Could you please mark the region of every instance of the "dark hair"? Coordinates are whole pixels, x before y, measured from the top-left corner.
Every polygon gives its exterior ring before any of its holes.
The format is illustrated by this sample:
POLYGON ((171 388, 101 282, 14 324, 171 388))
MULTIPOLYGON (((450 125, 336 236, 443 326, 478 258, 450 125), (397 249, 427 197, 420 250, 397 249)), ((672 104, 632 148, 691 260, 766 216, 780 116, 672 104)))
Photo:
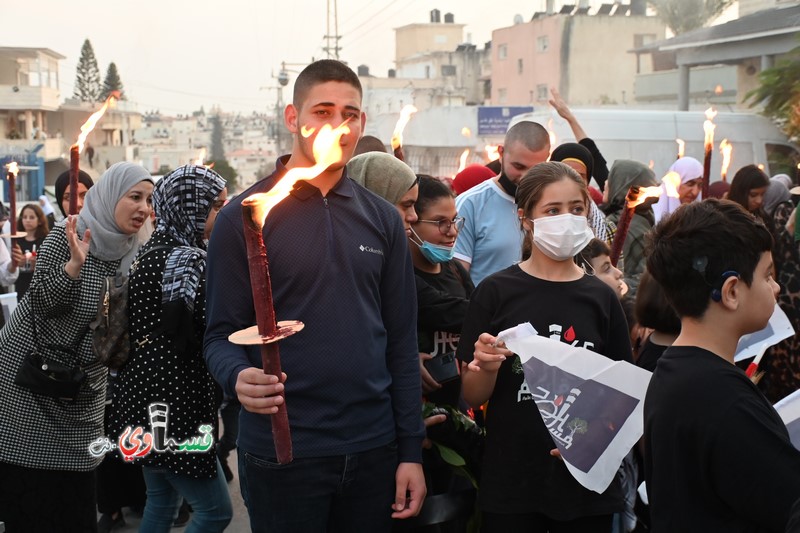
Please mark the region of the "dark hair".
POLYGON ((484 165, 495 173, 495 175, 499 175, 500 174, 502 169, 502 165, 500 159, 496 159, 484 165))
POLYGON ((359 139, 352 157, 369 152, 387 152, 386 147, 382 141, 376 137, 369 135, 365 135, 359 139))
POLYGON ((428 206, 441 198, 454 198, 454 194, 452 190, 449 186, 440 180, 424 174, 418 174, 418 183, 419 187, 417 200, 413 206, 418 216, 429 207, 428 206))
POLYGON ((536 152, 549 148, 550 144, 550 139, 549 134, 543 126, 535 122, 527 121, 521 121, 510 128, 505 135, 504 144, 504 148, 518 142, 523 144, 528 150, 536 152))
POLYGON ((593 238, 575 257, 575 262, 587 272, 591 272, 593 268, 591 264, 591 260, 602 255, 610 255, 610 249, 607 243, 601 239, 593 238))
MULTIPOLYGON (((515 196, 517 207, 522 210, 525 216, 532 211, 541 198, 545 188, 550 184, 565 180, 571 180, 579 185, 586 208, 589 203, 587 184, 577 172, 567 165, 559 162, 544 162, 534 166, 520 179, 515 196)), ((522 249, 522 261, 531 256, 532 246, 530 238, 524 238, 522 249)))
MULTIPOLYGON (((58 176, 55 182, 55 194, 57 206, 62 213, 65 218, 67 214, 64 210, 62 205, 65 192, 69 185, 70 173, 68 169, 58 176)), ((82 170, 80 170, 78 176, 79 183, 83 183, 88 190, 95 184, 89 174, 82 170)))
POLYGON ((320 84, 328 82, 340 82, 349 84, 358 90, 359 95, 363 95, 362 87, 359 79, 355 72, 346 65, 340 61, 331 59, 322 59, 314 62, 307 66, 298 76, 295 82, 293 93, 293 105, 299 109, 304 103, 308 95, 312 88, 320 84))
POLYGON ((772 236, 764 224, 738 204, 728 200, 712 199, 681 205, 674 213, 660 222, 649 235, 647 247, 647 270, 661 285, 668 300, 672 305, 679 317, 701 318, 708 307, 712 290, 719 290, 724 281, 722 274, 728 271, 735 271, 743 282, 751 286, 755 269, 763 253, 772 251, 772 236))
POLYGON ((737 203, 748 210, 748 197, 750 190, 769 186, 769 177, 760 169, 755 165, 746 165, 738 170, 734 176, 728 194, 727 199, 737 203))
POLYGON ((679 334, 681 330, 681 323, 680 319, 668 301, 660 284, 645 270, 641 276, 637 290, 635 304, 635 314, 636 320, 640 325, 662 333, 679 334))
POLYGON ((23 214, 26 209, 32 209, 38 220, 37 227, 35 231, 35 239, 43 239, 49 232, 49 223, 46 216, 40 206, 35 204, 25 204, 19 212, 17 223, 17 231, 22 232, 26 231, 23 226, 22 219, 23 214))

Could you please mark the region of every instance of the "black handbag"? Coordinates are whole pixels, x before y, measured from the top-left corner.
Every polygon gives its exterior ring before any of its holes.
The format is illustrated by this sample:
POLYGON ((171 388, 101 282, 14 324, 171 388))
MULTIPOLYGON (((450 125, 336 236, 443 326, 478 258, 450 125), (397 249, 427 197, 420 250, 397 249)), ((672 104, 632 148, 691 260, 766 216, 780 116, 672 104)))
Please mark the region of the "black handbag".
POLYGON ((34 393, 58 399, 73 401, 77 398, 80 388, 86 378, 86 374, 80 366, 69 366, 44 360, 35 348, 25 356, 15 378, 15 384, 34 393))
MULTIPOLYGON (((33 315, 30 316, 33 329, 34 348, 26 354, 13 382, 18 386, 29 390, 33 393, 58 399, 72 401, 76 400, 82 385, 86 378, 86 372, 78 365, 70 366, 45 359, 42 354, 37 342, 38 337, 33 315)), ((49 350, 66 354, 68 360, 77 360, 78 356, 73 349, 67 347, 48 345, 49 350)))

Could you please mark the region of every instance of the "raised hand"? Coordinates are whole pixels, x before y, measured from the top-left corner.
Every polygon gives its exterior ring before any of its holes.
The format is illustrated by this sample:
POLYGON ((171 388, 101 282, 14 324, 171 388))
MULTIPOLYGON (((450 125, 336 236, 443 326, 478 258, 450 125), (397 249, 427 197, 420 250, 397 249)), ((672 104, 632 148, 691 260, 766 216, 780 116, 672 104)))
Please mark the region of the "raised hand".
POLYGON ((77 279, 89 251, 91 239, 91 231, 87 228, 83 237, 83 240, 79 239, 77 226, 78 224, 78 216, 74 215, 70 215, 66 225, 66 235, 70 253, 70 259, 65 266, 65 270, 71 278, 77 279))

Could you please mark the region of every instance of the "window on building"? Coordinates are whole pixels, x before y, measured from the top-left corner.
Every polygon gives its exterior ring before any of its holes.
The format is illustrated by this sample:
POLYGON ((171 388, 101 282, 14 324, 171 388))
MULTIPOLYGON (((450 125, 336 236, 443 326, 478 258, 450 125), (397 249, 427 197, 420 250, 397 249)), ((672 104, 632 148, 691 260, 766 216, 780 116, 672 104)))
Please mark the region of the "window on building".
POLYGON ((507 89, 503 88, 499 89, 498 90, 498 103, 501 104, 505 104, 507 101, 507 89))
POLYGON ((656 34, 634 34, 634 48, 638 48, 646 45, 656 41, 656 34))
POLYGON ((425 67, 425 78, 428 79, 430 78, 430 67, 431 66, 427 65, 425 67))
POLYGON ((536 88, 537 94, 537 99, 541 101, 542 100, 547 100, 548 98, 548 88, 547 84, 538 84, 536 88))
POLYGON ((505 60, 507 56, 507 46, 506 44, 502 44, 498 46, 498 59, 501 60, 505 60))
POLYGON ((546 35, 537 37, 537 51, 541 53, 546 52, 549 47, 549 37, 546 35))
POLYGON ((517 60, 517 64, 518 74, 522 74, 523 72, 523 60, 524 59, 520 58, 517 60))
POLYGON ((457 71, 456 70, 456 65, 441 65, 441 75, 444 77, 452 76, 456 76, 457 71))
POLYGON ((434 39, 436 44, 446 44, 447 42, 447 37, 446 35, 438 34, 439 35, 435 35, 434 39))

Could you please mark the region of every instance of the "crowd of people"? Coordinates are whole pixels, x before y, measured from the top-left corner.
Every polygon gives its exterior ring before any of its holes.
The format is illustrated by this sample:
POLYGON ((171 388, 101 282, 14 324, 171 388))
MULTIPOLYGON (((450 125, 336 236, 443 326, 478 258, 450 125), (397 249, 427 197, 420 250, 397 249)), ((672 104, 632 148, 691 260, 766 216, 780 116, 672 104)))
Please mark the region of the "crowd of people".
POLYGON ((125 524, 123 507, 141 514, 141 532, 167 532, 191 508, 188 532, 224 532, 234 513, 228 486, 236 473, 253 532, 551 532, 795 531, 800 525, 800 455, 772 404, 800 388, 798 339, 794 335, 768 350, 758 379, 751 379, 733 361, 739 337, 765 328, 777 301, 796 330, 800 325, 800 257, 796 183, 786 174, 770 178, 754 164, 739 168, 729 185, 718 181, 702 199, 703 165, 691 157, 678 158, 669 170, 681 176, 676 198, 665 194, 637 206, 625 234, 617 230, 629 188, 660 185, 653 170, 637 160, 607 161, 555 90, 550 103, 573 129, 576 142, 554 146, 542 125, 522 121, 508 129, 496 163, 468 166, 451 181, 417 173, 376 138, 363 135, 362 90, 357 74, 337 60, 312 62, 298 77, 284 119, 294 138, 291 153, 279 158, 274 172, 228 201, 225 180, 211 168, 186 164, 157 181, 135 163, 112 164, 96 183, 81 171, 76 192, 65 172, 55 183, 56 205, 65 218, 55 223, 49 203, 25 205, 12 225, 25 236, 0 241, 0 285, 15 288, 19 304, 0 332, 0 517, 6 532, 108 532, 125 524), (520 361, 497 334, 526 321, 544 335, 653 372, 644 406, 644 437, 622 461, 615 479, 602 494, 586 488, 570 473, 528 390, 520 361), (344 125, 340 160, 310 179, 299 180, 263 221, 272 299, 277 321, 300 320, 305 328, 279 342, 280 376, 263 371, 262 346, 235 342, 237 334, 256 323, 263 302, 255 302, 241 202, 252 195, 269 191, 293 169, 315 166, 316 135, 324 125, 344 125), (99 297, 110 278, 126 280, 129 354, 120 365, 103 364, 93 340, 99 297), (76 391, 72 396, 42 392, 21 376, 32 360, 35 373, 67 369, 76 391), (288 412, 292 460, 283 458, 275 442, 282 430, 271 415, 288 412), (624 238, 619 263, 610 248, 621 234, 624 238), (77 213, 69 213, 70 194, 78 193, 77 213), (232 470, 227 457, 236 447, 238 463, 232 470))

